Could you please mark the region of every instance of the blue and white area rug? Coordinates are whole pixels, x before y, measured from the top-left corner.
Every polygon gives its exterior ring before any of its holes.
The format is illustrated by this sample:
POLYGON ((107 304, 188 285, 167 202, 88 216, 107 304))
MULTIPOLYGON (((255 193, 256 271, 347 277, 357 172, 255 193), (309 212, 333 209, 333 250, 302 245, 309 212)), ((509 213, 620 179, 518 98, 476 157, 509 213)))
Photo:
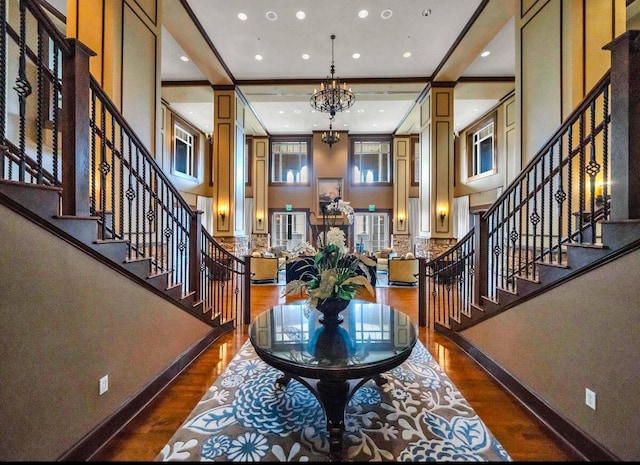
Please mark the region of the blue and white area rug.
MULTIPOLYGON (((260 361, 248 340, 157 457, 155 461, 328 461, 329 444, 324 411, 314 396, 301 384, 292 379, 284 388, 275 383, 281 372, 260 361)), ((422 344, 418 342, 408 360, 395 369, 383 375, 389 382, 379 388, 372 380, 362 386, 350 400, 345 418, 344 450, 346 461, 511 461, 510 457, 422 344)))

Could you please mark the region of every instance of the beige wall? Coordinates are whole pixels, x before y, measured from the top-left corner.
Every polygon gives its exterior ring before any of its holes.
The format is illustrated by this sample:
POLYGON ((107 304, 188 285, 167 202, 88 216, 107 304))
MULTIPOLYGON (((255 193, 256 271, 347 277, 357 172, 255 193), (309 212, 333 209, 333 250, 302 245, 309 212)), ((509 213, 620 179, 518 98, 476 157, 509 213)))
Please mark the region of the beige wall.
POLYGON ((516 88, 519 95, 517 117, 521 147, 522 167, 529 161, 610 67, 610 53, 601 49, 625 30, 625 0, 578 0, 572 1, 550 0, 523 0, 516 12, 516 88), (611 17, 614 10, 617 17, 611 17))
POLYGON ((89 2, 69 1, 67 10, 68 36, 77 38, 98 54, 90 60, 90 70, 92 74, 124 116, 148 150, 154 155, 159 142, 159 128, 161 120, 160 103, 160 75, 161 25, 159 20, 162 16, 161 7, 162 2, 158 0, 93 0, 89 2))
POLYGON ((463 336, 548 404, 553 409, 624 461, 640 461, 640 442, 636 433, 640 428, 640 399, 637 395, 640 387, 640 372, 638 368, 638 352, 640 348, 640 326, 637 321, 640 298, 640 269, 637 265, 640 260, 640 252, 636 251, 527 302, 483 322, 463 332, 463 336), (595 412, 585 405, 585 387, 597 393, 597 407, 595 412))
POLYGON ((0 249, 0 305, 2 341, 0 345, 3 359, 0 365, 0 410, 2 414, 0 425, 0 461, 53 461, 113 414, 186 351, 209 333, 211 328, 194 317, 12 211, 0 205, 0 235, 2 242, 0 249), (99 396, 99 378, 109 375, 109 391, 99 396))

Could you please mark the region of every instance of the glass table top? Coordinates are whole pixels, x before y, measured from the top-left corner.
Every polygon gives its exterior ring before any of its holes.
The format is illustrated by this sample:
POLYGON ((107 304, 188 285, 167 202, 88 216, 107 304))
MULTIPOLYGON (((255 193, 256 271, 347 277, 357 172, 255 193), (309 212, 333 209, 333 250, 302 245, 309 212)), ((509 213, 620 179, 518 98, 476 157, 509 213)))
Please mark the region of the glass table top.
POLYGON ((319 322, 320 312, 307 306, 307 302, 303 300, 275 306, 259 315, 249 328, 249 337, 258 354, 272 364, 280 364, 279 368, 305 376, 312 376, 317 373, 329 373, 333 370, 341 371, 348 369, 350 375, 340 375, 344 378, 354 378, 362 375, 361 371, 374 366, 377 370, 386 363, 395 366, 394 359, 407 357, 416 342, 417 334, 415 326, 407 315, 387 305, 352 299, 347 309, 342 312, 345 321, 335 327, 326 326, 319 322))

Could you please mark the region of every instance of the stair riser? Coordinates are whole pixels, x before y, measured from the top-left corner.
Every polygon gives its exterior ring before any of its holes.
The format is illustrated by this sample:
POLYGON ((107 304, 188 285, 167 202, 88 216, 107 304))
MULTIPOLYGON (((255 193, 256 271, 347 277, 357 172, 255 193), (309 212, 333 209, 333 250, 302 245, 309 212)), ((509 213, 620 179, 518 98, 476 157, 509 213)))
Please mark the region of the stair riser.
POLYGON ((634 221, 629 221, 627 222, 603 222, 603 241, 610 250, 616 250, 636 240, 640 239, 640 222, 634 221))

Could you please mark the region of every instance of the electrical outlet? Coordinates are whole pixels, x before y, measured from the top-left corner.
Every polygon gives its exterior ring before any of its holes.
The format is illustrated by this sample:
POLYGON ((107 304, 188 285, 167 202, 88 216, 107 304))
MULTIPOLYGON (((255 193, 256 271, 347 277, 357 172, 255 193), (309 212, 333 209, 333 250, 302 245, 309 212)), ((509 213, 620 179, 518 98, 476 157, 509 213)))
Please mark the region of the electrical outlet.
POLYGON ((106 375, 100 379, 99 384, 99 395, 103 395, 104 393, 108 391, 108 375, 106 375))
POLYGON ((594 410, 596 410, 596 393, 594 392, 588 388, 586 388, 585 391, 585 404, 594 410))

